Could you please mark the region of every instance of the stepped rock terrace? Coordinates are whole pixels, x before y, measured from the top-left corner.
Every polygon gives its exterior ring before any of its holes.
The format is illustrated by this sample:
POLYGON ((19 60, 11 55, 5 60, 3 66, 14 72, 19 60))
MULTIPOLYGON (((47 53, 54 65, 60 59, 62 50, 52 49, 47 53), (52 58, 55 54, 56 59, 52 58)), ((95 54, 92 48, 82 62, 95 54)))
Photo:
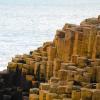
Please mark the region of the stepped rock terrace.
POLYGON ((7 71, 3 72, 0 73, 0 100, 100 100, 100 16, 97 17, 99 18, 90 18, 86 19, 80 23, 80 25, 71 24, 67 23, 64 26, 61 30, 57 30, 56 33, 55 37, 52 41, 44 42, 42 47, 37 48, 37 50, 32 51, 31 50, 29 54, 17 55, 13 58, 11 62, 9 62, 7 67, 7 71))

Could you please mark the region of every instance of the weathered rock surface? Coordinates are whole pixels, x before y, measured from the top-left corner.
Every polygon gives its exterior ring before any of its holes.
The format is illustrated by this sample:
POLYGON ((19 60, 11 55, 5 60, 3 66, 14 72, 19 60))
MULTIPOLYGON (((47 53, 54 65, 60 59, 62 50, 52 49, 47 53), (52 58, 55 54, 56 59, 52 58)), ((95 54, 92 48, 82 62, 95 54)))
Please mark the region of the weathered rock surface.
POLYGON ((45 42, 42 47, 37 48, 37 50, 32 51, 31 50, 29 54, 20 55, 16 55, 13 59, 12 57, 12 61, 8 63, 7 70, 6 72, 1 72, 0 75, 0 100, 100 100, 100 16, 97 17, 99 18, 90 18, 85 20, 79 25, 70 24, 66 23, 62 29, 63 30, 57 30, 56 33, 54 40, 50 42, 45 42))

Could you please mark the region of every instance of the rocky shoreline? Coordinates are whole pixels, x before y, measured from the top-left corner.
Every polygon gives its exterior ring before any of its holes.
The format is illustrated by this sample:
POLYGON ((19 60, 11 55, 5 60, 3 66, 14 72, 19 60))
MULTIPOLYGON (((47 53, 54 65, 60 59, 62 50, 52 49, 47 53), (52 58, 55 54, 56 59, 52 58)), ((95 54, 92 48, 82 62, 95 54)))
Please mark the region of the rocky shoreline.
POLYGON ((29 54, 17 55, 13 58, 12 57, 12 61, 8 63, 7 70, 0 72, 0 100, 100 100, 100 16, 97 17, 99 18, 90 18, 86 19, 78 25, 77 25, 66 23, 62 29, 63 30, 57 30, 54 40, 49 42, 45 42, 42 47, 37 48, 37 50, 32 51, 31 50, 29 54))

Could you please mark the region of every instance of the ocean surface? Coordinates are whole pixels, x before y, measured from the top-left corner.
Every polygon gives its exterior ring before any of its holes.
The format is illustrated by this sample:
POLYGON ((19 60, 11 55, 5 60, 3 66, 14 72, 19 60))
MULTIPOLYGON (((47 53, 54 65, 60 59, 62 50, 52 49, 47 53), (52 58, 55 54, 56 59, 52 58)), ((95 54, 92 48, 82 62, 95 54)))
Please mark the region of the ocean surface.
POLYGON ((100 13, 100 0, 5 0, 7 1, 0 0, 0 70, 2 70, 6 68, 8 61, 9 61, 17 54, 29 53, 30 50, 35 50, 37 47, 42 46, 43 42, 53 40, 54 37, 57 29, 61 29, 66 22, 71 23, 78 24, 84 19, 90 17, 97 17, 100 13))

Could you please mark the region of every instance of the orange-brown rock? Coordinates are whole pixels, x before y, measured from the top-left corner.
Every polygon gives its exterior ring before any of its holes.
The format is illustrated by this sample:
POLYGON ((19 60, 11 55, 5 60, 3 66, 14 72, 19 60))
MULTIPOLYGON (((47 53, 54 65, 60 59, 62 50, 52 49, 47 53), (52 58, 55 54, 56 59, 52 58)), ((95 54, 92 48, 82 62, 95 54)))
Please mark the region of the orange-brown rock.
POLYGON ((29 99, 30 100, 100 100, 100 16, 99 14, 98 18, 89 18, 81 22, 80 25, 77 25, 66 23, 62 29, 56 31, 56 34, 54 40, 50 42, 46 42, 40 47, 33 51, 28 55, 28 54, 14 56, 16 57, 11 59, 13 61, 8 63, 8 70, 11 71, 16 71, 16 68, 21 70, 21 74, 25 76, 26 80, 32 82, 32 86, 40 88, 39 89, 39 94, 31 93, 30 92, 29 99))

